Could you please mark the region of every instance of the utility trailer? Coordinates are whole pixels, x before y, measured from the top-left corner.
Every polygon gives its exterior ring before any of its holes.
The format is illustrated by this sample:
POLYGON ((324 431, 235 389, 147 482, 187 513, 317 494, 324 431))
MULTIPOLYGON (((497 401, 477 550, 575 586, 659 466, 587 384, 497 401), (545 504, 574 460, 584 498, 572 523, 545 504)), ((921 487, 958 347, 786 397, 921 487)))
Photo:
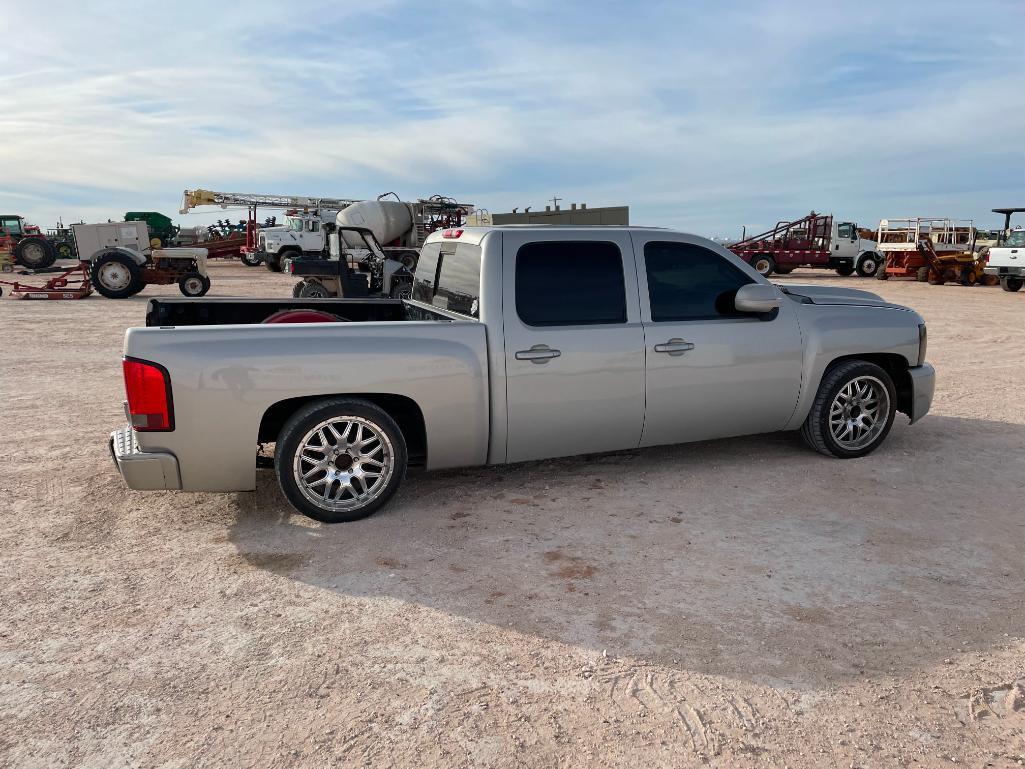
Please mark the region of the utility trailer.
POLYGON ((842 276, 857 274, 866 278, 876 274, 881 261, 875 242, 864 237, 862 229, 852 221, 837 222, 833 215, 812 213, 795 221, 781 221, 770 230, 727 246, 727 248, 749 263, 765 278, 774 273, 785 275, 800 267, 832 269, 842 276))
POLYGON ((877 238, 884 262, 877 274, 876 279, 885 280, 892 278, 911 278, 936 285, 948 282, 960 282, 965 285, 973 285, 983 277, 983 265, 974 252, 976 231, 972 220, 960 220, 938 217, 908 217, 880 220, 877 238))

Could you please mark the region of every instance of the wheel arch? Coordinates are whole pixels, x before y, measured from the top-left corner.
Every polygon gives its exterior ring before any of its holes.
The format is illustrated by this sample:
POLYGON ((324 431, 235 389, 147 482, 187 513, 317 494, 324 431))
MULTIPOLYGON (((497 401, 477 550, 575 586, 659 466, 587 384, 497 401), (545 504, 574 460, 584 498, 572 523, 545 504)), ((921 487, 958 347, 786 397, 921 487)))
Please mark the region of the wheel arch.
POLYGON ((274 442, 288 419, 297 411, 310 403, 338 398, 358 398, 375 404, 395 420, 407 444, 409 466, 422 466, 426 464, 427 450, 426 425, 422 409, 416 401, 406 396, 389 393, 344 392, 331 394, 321 394, 291 398, 276 402, 266 409, 261 419, 257 439, 261 443, 274 442))

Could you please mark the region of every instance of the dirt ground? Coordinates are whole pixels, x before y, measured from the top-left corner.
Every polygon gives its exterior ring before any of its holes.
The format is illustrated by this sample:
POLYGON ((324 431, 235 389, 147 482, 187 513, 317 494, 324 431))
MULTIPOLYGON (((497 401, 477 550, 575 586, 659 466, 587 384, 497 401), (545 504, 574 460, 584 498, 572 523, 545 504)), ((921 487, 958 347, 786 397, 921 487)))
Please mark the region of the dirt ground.
MULTIPOLYGON (((0 301, 0 510, 0 766, 33 767, 620 767, 1017 767, 1025 763, 1025 463, 1025 292, 837 277, 805 270, 779 280, 860 286, 920 310, 929 323, 929 357, 939 372, 933 413, 912 428, 900 416, 886 445, 869 458, 841 463, 810 452, 792 435, 774 435, 531 464, 414 475, 383 513, 355 524, 324 526, 291 514, 270 472, 261 472, 256 494, 130 493, 107 456, 106 435, 123 421, 119 358, 124 328, 142 323, 146 298, 178 289, 151 288, 132 300, 0 301)), ((291 279, 235 264, 214 263, 212 295, 288 295, 291 279)))

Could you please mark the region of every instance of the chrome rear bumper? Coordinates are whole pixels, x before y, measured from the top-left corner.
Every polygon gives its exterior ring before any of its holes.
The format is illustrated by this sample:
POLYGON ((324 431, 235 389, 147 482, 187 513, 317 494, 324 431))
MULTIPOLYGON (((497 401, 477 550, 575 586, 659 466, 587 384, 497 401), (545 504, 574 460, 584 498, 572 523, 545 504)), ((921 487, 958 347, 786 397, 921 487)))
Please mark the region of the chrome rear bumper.
POLYGON ((119 471, 129 488, 137 490, 154 490, 181 489, 179 468, 177 458, 169 452, 144 452, 140 450, 134 433, 130 426, 126 426, 110 433, 109 446, 112 457, 119 471))

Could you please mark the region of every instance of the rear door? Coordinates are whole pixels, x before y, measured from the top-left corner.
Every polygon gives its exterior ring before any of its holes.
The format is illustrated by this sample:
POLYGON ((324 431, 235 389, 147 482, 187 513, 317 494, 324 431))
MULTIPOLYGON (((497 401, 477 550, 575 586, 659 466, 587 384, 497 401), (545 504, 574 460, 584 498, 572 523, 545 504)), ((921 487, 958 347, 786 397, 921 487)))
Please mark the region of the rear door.
POLYGON ((736 312, 732 300, 740 286, 756 282, 737 257, 673 233, 634 233, 634 243, 637 255, 646 345, 646 412, 641 446, 649 446, 781 430, 795 410, 802 378, 803 345, 794 302, 788 300, 771 316, 758 317, 736 312))
POLYGON ((629 235, 624 231, 593 232, 571 231, 544 233, 503 231, 503 292, 505 332, 508 431, 507 456, 509 462, 632 448, 639 444, 644 412, 644 337, 640 321, 634 257, 629 235))

